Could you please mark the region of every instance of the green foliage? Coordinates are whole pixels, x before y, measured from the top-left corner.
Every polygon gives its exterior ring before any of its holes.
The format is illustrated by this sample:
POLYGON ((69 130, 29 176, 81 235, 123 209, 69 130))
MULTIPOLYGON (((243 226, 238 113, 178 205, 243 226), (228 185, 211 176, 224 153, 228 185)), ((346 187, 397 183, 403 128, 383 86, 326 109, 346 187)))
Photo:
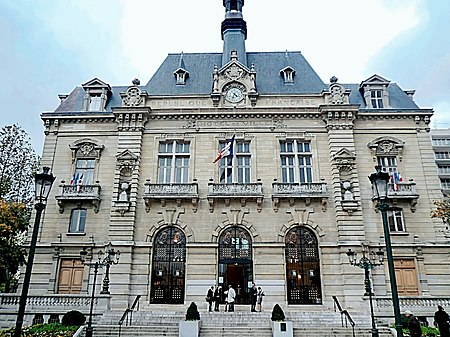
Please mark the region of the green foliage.
POLYGON ((24 203, 31 211, 34 186, 34 174, 37 170, 39 158, 36 154, 30 143, 30 139, 26 131, 19 126, 15 124, 8 126, 4 126, 0 131, 0 199, 13 202, 24 203))
POLYGON ((61 322, 64 326, 79 326, 83 325, 86 320, 86 317, 80 312, 76 310, 72 310, 64 314, 64 315, 61 322))
MULTIPOLYGON (((51 324, 38 324, 33 326, 25 327, 23 328, 21 336, 28 337, 71 337, 75 332, 78 328, 78 326, 65 326, 59 323, 53 323, 51 324)), ((0 337, 9 337, 13 336, 14 332, 14 328, 11 329, 0 331, 0 337)))
POLYGON ((187 321, 196 320, 200 320, 200 316, 197 306, 193 301, 188 308, 187 311, 186 315, 186 319, 187 321))
POLYGON ((422 335, 425 336, 438 336, 439 334, 439 330, 437 328, 429 326, 423 326, 421 327, 422 331, 422 335))
POLYGON ((273 307, 271 319, 273 321, 283 321, 285 320, 285 316, 284 312, 281 307, 277 304, 273 307))
POLYGON ((0 243, 0 292, 14 292, 17 284, 17 273, 20 265, 25 263, 26 252, 22 247, 22 243, 27 227, 33 204, 34 173, 37 169, 39 159, 32 147, 27 134, 19 125, 4 126, 0 130, 0 243))
POLYGON ((16 275, 20 266, 25 263, 26 250, 22 248, 22 240, 28 227, 29 217, 29 211, 23 203, 6 202, 0 199, 0 291, 5 292, 13 292, 17 283, 16 275))

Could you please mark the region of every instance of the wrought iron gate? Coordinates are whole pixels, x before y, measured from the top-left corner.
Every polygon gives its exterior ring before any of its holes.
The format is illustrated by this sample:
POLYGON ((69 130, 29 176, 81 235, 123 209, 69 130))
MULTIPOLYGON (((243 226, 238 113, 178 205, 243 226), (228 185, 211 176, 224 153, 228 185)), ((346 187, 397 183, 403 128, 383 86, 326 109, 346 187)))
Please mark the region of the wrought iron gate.
POLYGON ((179 228, 171 226, 160 231, 156 236, 154 243, 152 262, 151 292, 150 303, 177 304, 184 304, 185 274, 186 239, 184 234, 179 228))
POLYGON ((317 238, 311 230, 305 227, 295 227, 288 232, 285 238, 286 278, 287 278, 288 304, 322 304, 320 271, 320 263, 317 238))

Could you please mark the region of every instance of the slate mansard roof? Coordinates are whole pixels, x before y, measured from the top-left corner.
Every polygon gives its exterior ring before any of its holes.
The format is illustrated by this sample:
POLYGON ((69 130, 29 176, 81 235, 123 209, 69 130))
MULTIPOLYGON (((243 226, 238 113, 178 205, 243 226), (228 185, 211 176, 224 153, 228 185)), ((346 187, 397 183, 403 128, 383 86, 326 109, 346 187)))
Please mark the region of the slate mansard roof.
MULTIPOLYGON (((256 72, 256 90, 261 95, 319 95, 324 91, 328 89, 328 85, 324 83, 300 52, 247 52, 247 62, 249 66, 253 65, 256 72), (285 83, 280 71, 287 67, 295 70, 294 83, 285 83)), ((209 96, 212 91, 214 65, 221 66, 223 53, 184 53, 182 54, 169 54, 147 84, 139 87, 151 96, 209 96), (174 73, 179 67, 182 58, 184 69, 189 72, 189 76, 184 85, 177 85, 174 73)), ((401 110, 420 109, 409 96, 395 83, 390 82, 387 87, 391 109, 401 110)), ((57 113, 72 113, 81 112, 85 90, 81 87, 76 87, 54 112, 57 113)), ((111 96, 108 101, 106 111, 96 113, 111 113, 111 107, 121 106, 120 92, 125 92, 128 86, 111 86, 111 96)), ((364 97, 359 84, 344 84, 345 87, 351 90, 350 97, 350 103, 359 105, 361 109, 365 109, 364 97)))

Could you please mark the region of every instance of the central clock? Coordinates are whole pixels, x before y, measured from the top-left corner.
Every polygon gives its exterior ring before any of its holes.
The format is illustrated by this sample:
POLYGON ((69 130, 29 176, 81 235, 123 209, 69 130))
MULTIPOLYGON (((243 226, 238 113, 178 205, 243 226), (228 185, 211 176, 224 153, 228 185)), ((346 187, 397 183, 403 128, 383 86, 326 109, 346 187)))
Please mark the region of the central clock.
POLYGON ((226 91, 225 98, 228 101, 232 103, 237 103, 241 101, 244 97, 242 90, 236 87, 231 87, 226 91))

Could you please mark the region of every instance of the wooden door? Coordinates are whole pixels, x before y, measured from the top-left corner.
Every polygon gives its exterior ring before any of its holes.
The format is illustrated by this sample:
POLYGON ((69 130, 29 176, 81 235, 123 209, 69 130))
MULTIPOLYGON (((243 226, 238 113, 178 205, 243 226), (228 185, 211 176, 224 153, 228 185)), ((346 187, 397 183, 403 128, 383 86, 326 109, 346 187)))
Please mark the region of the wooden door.
POLYGON ((59 277, 58 288, 58 293, 69 294, 80 294, 82 286, 84 265, 82 264, 80 260, 70 259, 63 259, 61 261, 59 277))
POLYGON ((401 295, 407 295, 412 296, 419 295, 417 275, 415 267, 415 263, 414 259, 394 259, 394 265, 397 284, 398 294, 401 295))

